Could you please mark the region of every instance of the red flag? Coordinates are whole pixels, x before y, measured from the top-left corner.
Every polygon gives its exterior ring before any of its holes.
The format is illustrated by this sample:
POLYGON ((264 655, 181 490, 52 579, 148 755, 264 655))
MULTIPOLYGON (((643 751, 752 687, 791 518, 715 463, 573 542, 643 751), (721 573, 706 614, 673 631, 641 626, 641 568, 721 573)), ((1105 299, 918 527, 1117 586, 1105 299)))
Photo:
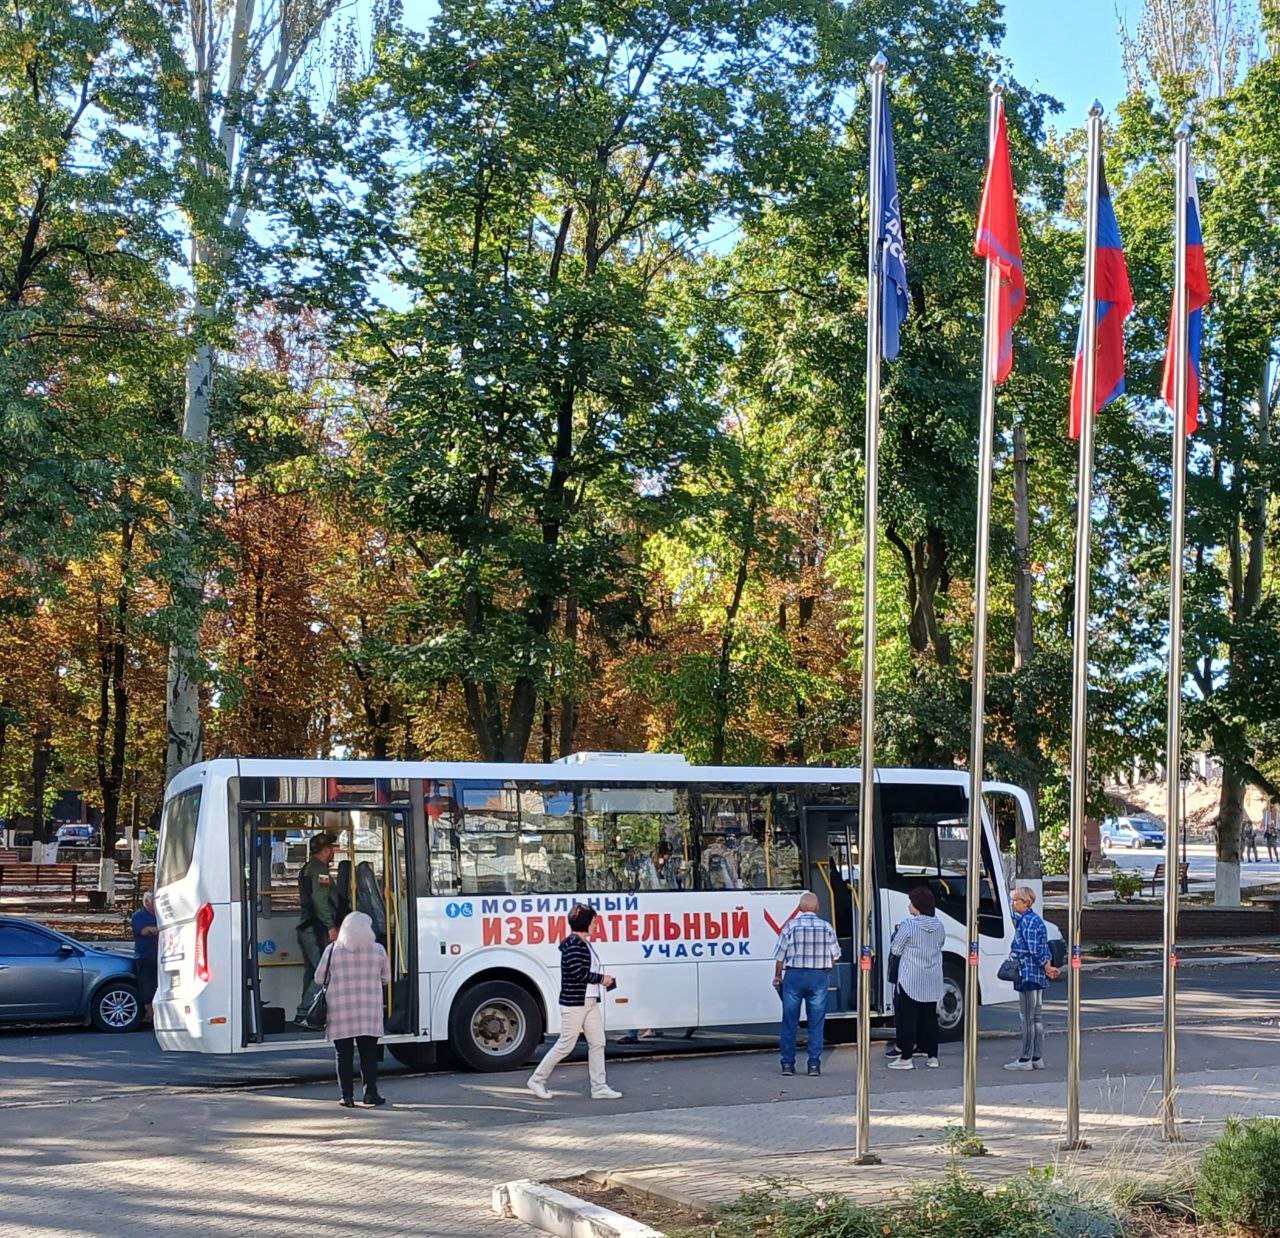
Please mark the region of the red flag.
POLYGON ((1003 100, 998 102, 996 136, 981 199, 974 250, 976 256, 986 258, 998 271, 997 320, 998 345, 994 378, 997 383, 1003 382, 1011 371, 1013 359, 1012 328, 1025 306, 1025 285, 1003 100))

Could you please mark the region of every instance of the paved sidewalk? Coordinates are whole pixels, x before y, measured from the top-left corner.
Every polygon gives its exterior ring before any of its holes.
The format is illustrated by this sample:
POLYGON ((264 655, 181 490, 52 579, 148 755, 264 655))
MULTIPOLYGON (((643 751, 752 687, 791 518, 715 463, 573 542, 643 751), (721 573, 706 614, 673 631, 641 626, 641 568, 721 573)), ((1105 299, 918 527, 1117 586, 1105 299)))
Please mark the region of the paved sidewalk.
MULTIPOLYGON (((256 1092, 226 1095, 162 1094, 6 1111, 6 1139, 0 1146, 0 1235, 6 1238, 51 1238, 55 1236, 240 1235, 321 1238, 371 1238, 402 1234, 447 1238, 530 1238, 534 1231, 489 1213, 490 1188, 513 1177, 553 1178, 606 1169, 631 1169, 708 1199, 732 1198, 749 1178, 772 1174, 835 1182, 870 1181, 878 1191, 946 1166, 938 1143, 943 1126, 960 1120, 957 1088, 881 1094, 874 1103, 873 1140, 888 1162, 878 1169, 851 1170, 852 1104, 846 1096, 621 1113, 609 1109, 515 1125, 502 1120, 521 1091, 522 1076, 501 1076, 489 1088, 493 1121, 465 1128, 441 1118, 427 1094, 385 1111, 342 1111, 328 1099, 331 1088, 298 1088, 289 1097, 256 1092)), ((973 1163, 982 1174, 1020 1170, 1028 1159, 1048 1161, 1062 1101, 1061 1082, 986 1087, 981 1112, 981 1132, 999 1152, 1011 1135, 1034 1152, 973 1163)), ((1206 1071, 1184 1078, 1183 1111, 1195 1126, 1239 1112, 1280 1111, 1280 1081, 1274 1071, 1206 1071)), ((1082 1095, 1086 1136, 1105 1134, 1113 1151, 1123 1139, 1151 1143, 1152 1080, 1090 1081, 1082 1095)))

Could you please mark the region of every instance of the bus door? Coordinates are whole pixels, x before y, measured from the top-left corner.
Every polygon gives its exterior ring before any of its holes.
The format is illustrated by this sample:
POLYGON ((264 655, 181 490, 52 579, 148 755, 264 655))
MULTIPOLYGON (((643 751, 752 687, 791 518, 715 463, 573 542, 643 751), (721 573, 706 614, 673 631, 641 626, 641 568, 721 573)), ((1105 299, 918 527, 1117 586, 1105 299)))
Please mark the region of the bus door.
POLYGON ((339 920, 352 910, 369 915, 377 941, 387 950, 393 979, 387 995, 386 1028, 387 1034, 417 1033, 413 898, 411 886, 409 808, 346 806, 327 808, 247 807, 240 810, 247 893, 243 903, 245 994, 243 1044, 322 1037, 293 1023, 309 973, 298 937, 300 918, 299 872, 309 859, 309 839, 325 830, 338 840, 328 869, 336 895, 339 920))
POLYGON ((807 887, 818 897, 820 915, 835 926, 843 957, 832 973, 828 1010, 832 1014, 852 1012, 856 1006, 856 988, 853 975, 853 962, 855 957, 858 811, 855 806, 809 805, 804 808, 804 832, 807 887))

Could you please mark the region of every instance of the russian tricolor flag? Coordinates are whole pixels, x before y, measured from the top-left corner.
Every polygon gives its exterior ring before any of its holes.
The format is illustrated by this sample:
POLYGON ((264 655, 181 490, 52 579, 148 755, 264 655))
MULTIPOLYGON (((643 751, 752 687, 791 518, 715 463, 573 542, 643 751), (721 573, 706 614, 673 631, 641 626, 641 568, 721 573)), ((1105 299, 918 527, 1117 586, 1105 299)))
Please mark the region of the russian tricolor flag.
MULTIPOLYGON (((1125 391, 1125 361, 1123 323, 1133 310, 1134 303, 1117 220, 1110 196, 1101 151, 1099 151, 1099 188, 1095 277, 1096 321, 1094 412, 1098 412, 1125 391)), ((1073 372, 1070 411, 1070 438, 1077 439, 1081 430, 1081 411, 1084 399, 1084 323, 1082 317, 1073 372)))
MULTIPOLYGON (((1198 422, 1201 361, 1202 311, 1211 298, 1200 220, 1197 182, 1193 169, 1189 177, 1189 193, 1186 203, 1187 243, 1186 262, 1186 278, 1188 321, 1188 383, 1185 432, 1189 435, 1195 432, 1198 422)), ((1163 378, 1163 395, 1172 410, 1176 411, 1175 392, 1175 331, 1174 311, 1172 307, 1163 378)))

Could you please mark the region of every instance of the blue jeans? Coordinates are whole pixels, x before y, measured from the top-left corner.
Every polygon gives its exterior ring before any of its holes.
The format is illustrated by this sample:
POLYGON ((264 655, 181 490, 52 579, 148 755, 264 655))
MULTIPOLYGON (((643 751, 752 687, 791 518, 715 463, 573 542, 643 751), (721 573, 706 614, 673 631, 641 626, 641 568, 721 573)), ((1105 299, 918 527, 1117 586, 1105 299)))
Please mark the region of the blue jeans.
POLYGON ((828 993, 828 973, 826 969, 802 968, 786 968, 783 973, 782 990, 783 1018, 780 1039, 780 1056, 783 1067, 795 1064, 799 1020, 802 1000, 806 1008, 808 1033, 807 1044, 808 1062, 812 1065, 820 1063, 823 1050, 823 1035, 828 993))

